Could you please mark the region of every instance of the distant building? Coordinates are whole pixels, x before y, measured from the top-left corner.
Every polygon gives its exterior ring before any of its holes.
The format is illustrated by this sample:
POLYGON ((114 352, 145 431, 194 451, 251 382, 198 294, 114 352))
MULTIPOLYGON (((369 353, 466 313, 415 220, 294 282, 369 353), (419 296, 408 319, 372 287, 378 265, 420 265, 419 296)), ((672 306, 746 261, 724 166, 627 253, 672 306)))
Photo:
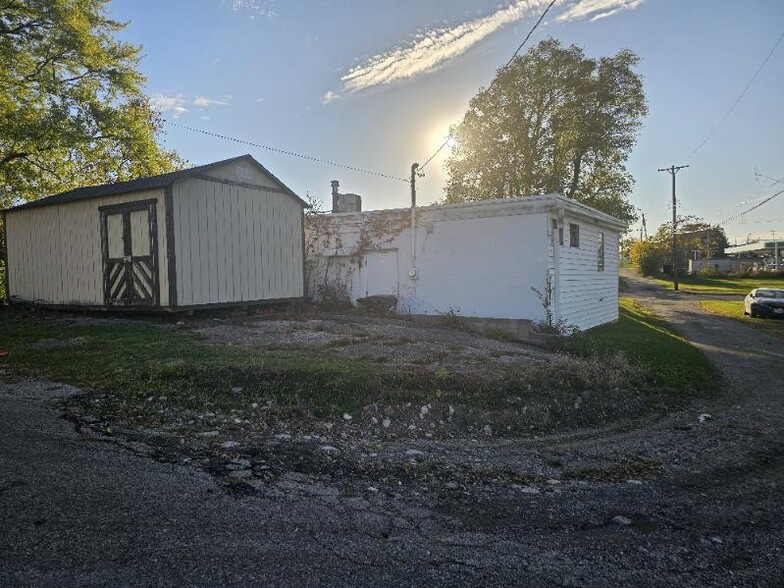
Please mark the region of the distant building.
POLYGON ((728 247, 725 250, 725 254, 741 261, 746 266, 752 265, 755 271, 773 271, 784 270, 784 240, 762 240, 738 246, 728 247))
POLYGON ((688 260, 688 274, 697 274, 706 269, 713 270, 724 273, 733 272, 741 272, 752 268, 754 262, 746 261, 735 258, 715 258, 717 259, 688 260))

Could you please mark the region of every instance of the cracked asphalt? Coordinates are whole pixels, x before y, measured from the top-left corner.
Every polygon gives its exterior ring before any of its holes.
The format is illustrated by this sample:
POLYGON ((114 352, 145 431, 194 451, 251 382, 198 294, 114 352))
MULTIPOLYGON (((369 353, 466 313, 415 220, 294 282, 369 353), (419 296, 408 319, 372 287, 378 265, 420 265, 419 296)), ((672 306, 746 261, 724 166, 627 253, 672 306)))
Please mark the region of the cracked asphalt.
POLYGON ((781 498, 784 481, 784 340, 732 320, 701 313, 693 297, 667 293, 635 280, 632 293, 707 353, 725 376, 723 389, 683 411, 653 420, 610 423, 607 427, 532 439, 430 441, 417 447, 461 468, 507 472, 469 486, 457 474, 375 488, 341 479, 341 469, 316 484, 292 474, 260 485, 258 492, 237 493, 206 469, 174 460, 154 459, 142 444, 89 436, 63 417, 58 398, 79 392, 53 382, 15 381, 0 374, 0 586, 246 586, 415 586, 420 585, 551 586, 784 586, 784 509, 781 498), (627 476, 618 464, 653 464, 627 476))

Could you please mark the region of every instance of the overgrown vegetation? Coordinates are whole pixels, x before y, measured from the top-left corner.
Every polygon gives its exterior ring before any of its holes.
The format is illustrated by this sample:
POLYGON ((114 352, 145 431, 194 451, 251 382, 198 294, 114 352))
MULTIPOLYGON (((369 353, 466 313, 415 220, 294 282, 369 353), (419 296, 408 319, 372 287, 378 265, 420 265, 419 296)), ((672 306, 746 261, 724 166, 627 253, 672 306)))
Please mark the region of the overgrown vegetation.
POLYGON ((270 414, 319 418, 338 417, 345 412, 359 414, 365 406, 396 406, 427 403, 464 407, 468 412, 500 412, 517 428, 539 430, 593 424, 609 419, 644 414, 708 390, 713 375, 709 363, 696 349, 664 328, 655 318, 625 299, 620 322, 571 338, 552 360, 504 370, 478 370, 476 374, 452 373, 446 369, 428 370, 425 365, 393 366, 342 356, 323 348, 276 351, 204 344, 186 330, 162 324, 74 320, 45 315, 28 315, 12 309, 0 312, 0 347, 11 349, 11 356, 3 361, 15 373, 70 383, 104 397, 101 409, 111 417, 127 421, 160 421, 166 419, 164 407, 202 411, 225 411, 258 403, 270 407, 270 414))
POLYGON ((612 357, 621 352, 631 364, 637 366, 645 376, 637 385, 651 393, 660 392, 686 398, 711 388, 716 377, 715 370, 706 356, 684 339, 670 330, 665 324, 632 298, 622 297, 620 301, 620 320, 615 324, 601 326, 566 340, 566 348, 570 353, 580 356, 612 357))

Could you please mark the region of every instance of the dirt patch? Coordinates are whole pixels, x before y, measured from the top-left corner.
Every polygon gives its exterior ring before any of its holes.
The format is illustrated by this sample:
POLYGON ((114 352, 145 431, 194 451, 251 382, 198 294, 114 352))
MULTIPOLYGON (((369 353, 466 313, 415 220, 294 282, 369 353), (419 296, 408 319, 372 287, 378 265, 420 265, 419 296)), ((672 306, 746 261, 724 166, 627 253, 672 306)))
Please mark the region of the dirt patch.
POLYGON ((324 314, 317 317, 297 318, 248 318, 241 321, 219 318, 194 324, 192 330, 210 344, 238 345, 269 350, 294 349, 306 349, 396 366, 405 367, 422 366, 431 371, 445 369, 452 373, 467 374, 482 370, 529 365, 533 362, 551 360, 553 354, 539 347, 519 342, 497 340, 473 333, 446 328, 423 327, 408 319, 358 314, 324 314))

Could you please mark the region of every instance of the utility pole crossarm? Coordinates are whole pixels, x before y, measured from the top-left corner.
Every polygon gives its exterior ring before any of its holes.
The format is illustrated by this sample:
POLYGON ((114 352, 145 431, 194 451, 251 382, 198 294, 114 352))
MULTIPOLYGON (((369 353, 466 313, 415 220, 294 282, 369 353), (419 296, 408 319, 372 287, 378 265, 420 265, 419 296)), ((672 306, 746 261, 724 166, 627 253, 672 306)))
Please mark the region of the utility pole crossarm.
POLYGON ((668 168, 659 168, 658 172, 667 172, 671 174, 672 180, 672 241, 673 279, 674 291, 679 289, 678 279, 677 256, 677 209, 675 185, 675 176, 679 170, 690 167, 687 165, 677 166, 673 165, 668 168))

